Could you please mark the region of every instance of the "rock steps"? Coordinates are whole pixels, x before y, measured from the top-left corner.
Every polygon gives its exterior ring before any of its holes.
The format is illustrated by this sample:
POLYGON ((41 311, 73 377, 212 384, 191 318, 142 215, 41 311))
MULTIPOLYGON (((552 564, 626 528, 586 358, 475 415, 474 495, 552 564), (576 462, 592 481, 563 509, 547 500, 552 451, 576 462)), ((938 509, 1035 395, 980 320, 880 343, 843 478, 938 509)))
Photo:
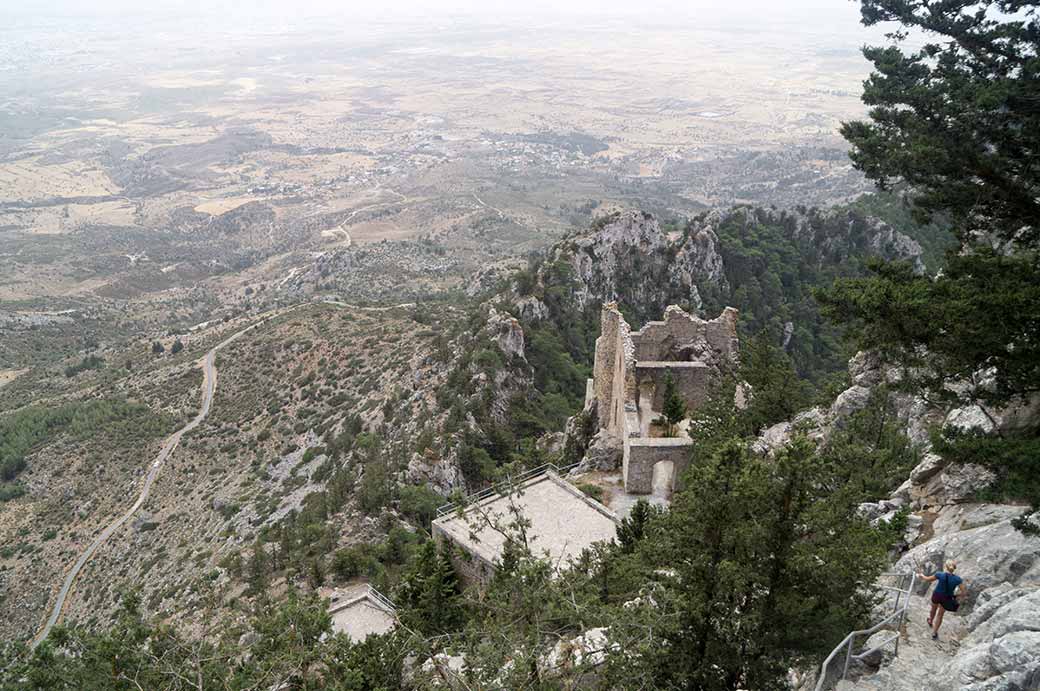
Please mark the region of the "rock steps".
POLYGON ((835 688, 839 691, 875 691, 901 689, 919 691, 937 690, 946 688, 942 681, 943 671, 957 653, 966 631, 962 618, 958 613, 946 613, 938 641, 933 641, 927 622, 930 606, 929 596, 915 596, 911 600, 899 645, 899 653, 894 658, 892 646, 887 647, 884 652, 884 662, 876 673, 866 675, 854 681, 843 681, 835 688))

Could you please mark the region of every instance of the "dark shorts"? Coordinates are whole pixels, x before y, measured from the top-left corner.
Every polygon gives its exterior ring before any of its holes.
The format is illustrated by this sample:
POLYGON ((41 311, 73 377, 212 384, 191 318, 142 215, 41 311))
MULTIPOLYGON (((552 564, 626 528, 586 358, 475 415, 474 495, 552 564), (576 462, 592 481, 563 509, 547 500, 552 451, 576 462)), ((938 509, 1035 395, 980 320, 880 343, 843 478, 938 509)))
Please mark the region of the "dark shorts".
POLYGON ((931 599, 932 603, 941 605, 945 611, 957 611, 959 608, 959 603, 956 598, 941 593, 933 592, 931 599))

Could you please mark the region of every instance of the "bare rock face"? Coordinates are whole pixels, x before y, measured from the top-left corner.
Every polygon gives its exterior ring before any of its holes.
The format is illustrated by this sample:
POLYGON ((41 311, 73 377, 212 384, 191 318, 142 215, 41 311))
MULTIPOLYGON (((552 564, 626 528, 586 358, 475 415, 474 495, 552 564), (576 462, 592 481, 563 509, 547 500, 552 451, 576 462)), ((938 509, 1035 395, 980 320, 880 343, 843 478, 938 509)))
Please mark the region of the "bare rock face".
POLYGON ((566 437, 563 432, 551 432, 543 435, 536 440, 536 447, 538 451, 549 456, 558 457, 563 453, 566 437))
POLYGON ((762 431, 759 436, 752 445, 753 450, 757 453, 764 454, 772 453, 778 450, 790 442, 793 433, 792 422, 780 422, 762 431))
MULTIPOLYGON (((964 605, 969 609, 983 591, 1005 582, 1015 585, 1040 587, 1040 537, 1027 535, 1015 529, 1009 518, 967 529, 935 534, 930 540, 911 549, 900 558, 893 570, 899 572, 905 572, 922 570, 928 573, 940 570, 946 560, 953 559, 958 562, 957 573, 967 581, 967 597, 964 605)), ((940 529, 949 529, 957 519, 941 523, 942 511, 936 522, 940 529)), ((960 519, 970 525, 973 521, 962 513, 960 519)), ((1019 507, 1019 512, 1024 511, 1026 507, 1019 507)))
POLYGON ((871 247, 880 254, 906 257, 911 258, 915 273, 924 274, 925 266, 922 259, 923 249, 917 241, 898 231, 888 224, 874 218, 871 228, 871 247))
POLYGON ((831 418, 841 426, 841 423, 855 413, 866 407, 871 395, 871 390, 864 386, 855 385, 839 394, 832 405, 830 411, 831 418))
POLYGON ((962 642, 959 652, 943 670, 941 679, 937 679, 941 688, 1004 691, 1023 691, 1040 688, 1040 587, 1015 587, 1006 582, 988 590, 980 596, 976 611, 965 621, 970 633, 962 642))
POLYGON ((603 627, 590 629, 571 639, 559 641, 550 651, 539 659, 539 667, 543 674, 552 677, 579 669, 594 667, 604 662, 609 648, 617 646, 609 642, 609 630, 603 627))
POLYGON ((546 319, 549 315, 548 307, 540 300, 532 296, 528 296, 517 300, 514 304, 521 319, 533 321, 546 319))
MULTIPOLYGON (((590 230, 555 246, 542 271, 547 271, 561 263, 568 266, 575 280, 574 291, 568 298, 581 310, 624 297, 629 304, 649 305, 682 302, 697 310, 702 303, 699 286, 726 284, 724 265, 713 223, 718 224, 721 215, 710 216, 678 236, 666 233, 652 214, 636 211, 623 211, 599 218, 590 230)), ((543 303, 523 294, 517 298, 518 313, 524 318, 544 318, 548 313, 543 303)))
POLYGON ((446 496, 456 489, 464 486, 464 482, 457 462, 450 458, 440 459, 431 458, 416 452, 412 454, 405 475, 407 481, 413 484, 424 484, 429 486, 437 492, 446 496))
POLYGON ((965 431, 979 431, 983 433, 988 433, 993 431, 995 427, 993 419, 978 405, 974 405, 951 410, 947 415, 945 421, 946 426, 965 431))
POLYGON ((1021 515, 1025 509, 1021 506, 980 503, 965 503, 944 507, 938 514, 932 525, 933 532, 937 535, 944 535, 1011 520, 1021 515))
POLYGON ((621 440, 611 434, 607 430, 601 429, 594 436, 580 464, 576 470, 586 472, 593 470, 606 471, 614 470, 621 465, 623 450, 621 440))
POLYGON ((996 474, 988 468, 975 464, 951 464, 941 473, 940 480, 942 485, 945 502, 954 504, 969 500, 991 484, 996 478, 996 474))
POLYGON ((511 316, 491 308, 488 317, 485 328, 489 333, 499 349, 507 358, 514 358, 525 359, 524 352, 524 333, 518 320, 511 316))

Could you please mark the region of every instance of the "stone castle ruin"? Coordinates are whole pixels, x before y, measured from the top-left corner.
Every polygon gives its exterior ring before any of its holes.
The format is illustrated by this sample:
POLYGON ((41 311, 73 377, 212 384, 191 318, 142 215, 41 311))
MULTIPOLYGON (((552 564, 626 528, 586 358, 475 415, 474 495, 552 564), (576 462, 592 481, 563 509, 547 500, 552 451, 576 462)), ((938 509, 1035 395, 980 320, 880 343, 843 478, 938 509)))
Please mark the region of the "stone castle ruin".
POLYGON ((622 472, 626 492, 633 494, 651 494, 655 485, 655 470, 671 490, 676 489, 677 480, 690 461, 691 441, 683 424, 675 437, 656 435, 652 424, 660 417, 664 404, 665 382, 670 374, 689 411, 694 410, 706 401, 712 380, 722 369, 737 363, 739 344, 736 328, 738 311, 728 306, 716 319, 704 321, 673 305, 666 309, 663 321, 648 322, 641 330, 633 331, 614 303, 607 303, 601 311, 601 334, 596 343, 593 377, 587 384, 586 408, 595 400, 600 428, 614 438, 622 448, 622 472))

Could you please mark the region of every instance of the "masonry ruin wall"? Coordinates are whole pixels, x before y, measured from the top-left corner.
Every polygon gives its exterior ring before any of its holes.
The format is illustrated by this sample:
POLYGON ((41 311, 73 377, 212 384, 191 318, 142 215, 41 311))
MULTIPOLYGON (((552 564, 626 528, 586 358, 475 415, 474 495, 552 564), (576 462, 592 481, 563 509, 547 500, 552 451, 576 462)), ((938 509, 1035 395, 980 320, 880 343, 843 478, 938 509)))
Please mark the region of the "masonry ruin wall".
POLYGON ((702 320, 673 305, 666 309, 663 320, 650 322, 634 333, 614 303, 606 303, 601 311, 601 336, 597 339, 593 376, 588 389, 597 402, 600 428, 612 435, 623 448, 622 467, 627 492, 650 493, 654 466, 661 461, 671 461, 675 470, 671 485, 675 489, 676 479, 689 462, 690 439, 684 436, 668 438, 650 435, 650 425, 663 408, 665 383, 670 376, 690 410, 694 410, 706 401, 713 380, 724 368, 734 365, 738 359, 739 343, 736 330, 738 311, 728 307, 714 320, 702 320))

